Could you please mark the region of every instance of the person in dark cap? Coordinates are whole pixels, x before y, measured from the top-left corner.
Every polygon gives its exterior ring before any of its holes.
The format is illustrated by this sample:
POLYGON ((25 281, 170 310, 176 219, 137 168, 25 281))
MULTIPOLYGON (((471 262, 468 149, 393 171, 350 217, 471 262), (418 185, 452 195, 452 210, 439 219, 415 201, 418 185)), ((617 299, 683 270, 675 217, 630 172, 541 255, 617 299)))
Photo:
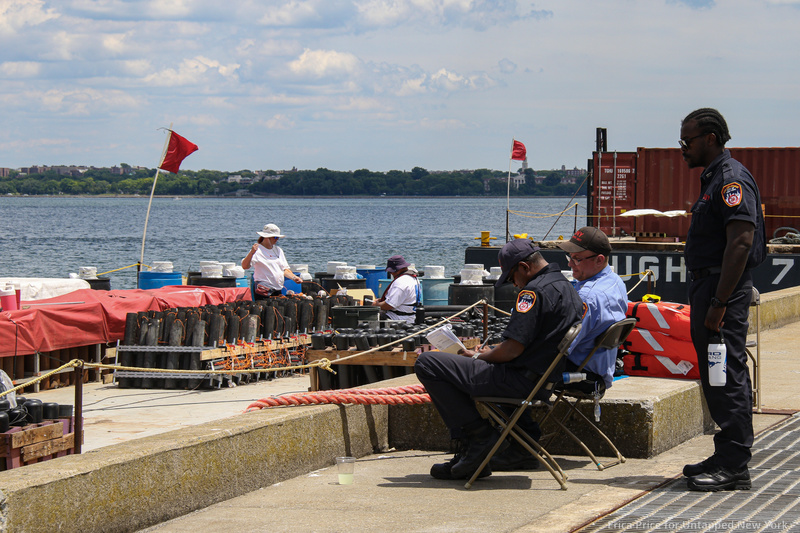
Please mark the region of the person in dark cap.
POLYGON ((392 277, 392 281, 386 289, 381 297, 372 304, 379 306, 387 319, 414 322, 416 315, 416 307, 421 303, 421 294, 420 285, 415 273, 410 271, 411 264, 406 261, 402 255, 394 255, 387 260, 386 273, 392 277))
MULTIPOLYGON (((430 474, 437 479, 468 479, 488 454, 500 434, 479 413, 471 397, 479 396, 526 397, 556 356, 559 344, 570 327, 581 320, 582 304, 576 291, 561 273, 558 265, 547 263, 529 239, 516 239, 505 244, 498 255, 502 271, 496 287, 508 281, 521 289, 500 345, 480 350, 464 350, 458 354, 442 352, 425 352, 418 357, 415 366, 416 374, 429 393, 434 404, 451 433, 451 437, 460 441, 460 449, 449 462, 432 466, 430 474)), ((565 367, 559 364, 549 379, 553 382, 565 367)), ((492 462, 481 472, 479 478, 491 475, 492 462)), ((549 389, 542 394, 551 395, 549 389)))
MULTIPOLYGON (((567 364, 567 371, 575 371, 594 347, 595 340, 610 326, 626 316, 628 299, 624 283, 608 264, 612 249, 607 236, 600 229, 586 226, 577 230, 570 240, 559 243, 558 247, 567 252, 567 259, 576 283, 575 287, 585 306, 585 313, 583 318, 581 331, 571 346, 567 364)), ((616 366, 617 349, 597 350, 584 369, 590 381, 594 381, 604 388, 611 387, 616 366)))

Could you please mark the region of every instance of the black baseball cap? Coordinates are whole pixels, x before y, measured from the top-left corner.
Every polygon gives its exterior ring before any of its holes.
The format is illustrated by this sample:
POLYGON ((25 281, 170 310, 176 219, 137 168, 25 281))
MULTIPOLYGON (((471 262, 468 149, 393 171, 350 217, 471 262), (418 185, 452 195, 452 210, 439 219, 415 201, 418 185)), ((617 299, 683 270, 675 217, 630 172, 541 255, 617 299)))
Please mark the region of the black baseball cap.
POLYGON ((539 251, 539 247, 534 245, 529 239, 515 239, 505 244, 500 251, 498 255, 498 260, 502 270, 501 274, 494 286, 499 287, 506 282, 510 271, 521 261, 525 259, 534 252, 539 251))
POLYGON ((607 236, 599 228, 586 226, 576 231, 569 241, 558 243, 558 247, 569 253, 577 253, 588 250, 598 254, 608 255, 612 250, 607 236))

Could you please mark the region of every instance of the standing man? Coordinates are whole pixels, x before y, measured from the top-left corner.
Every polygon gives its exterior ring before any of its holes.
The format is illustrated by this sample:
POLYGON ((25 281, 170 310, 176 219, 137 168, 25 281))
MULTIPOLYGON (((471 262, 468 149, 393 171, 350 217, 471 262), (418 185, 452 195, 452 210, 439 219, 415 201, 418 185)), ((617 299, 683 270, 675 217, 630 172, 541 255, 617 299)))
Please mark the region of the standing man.
POLYGON ((378 300, 374 301, 374 305, 378 306, 389 320, 398 320, 408 322, 414 322, 416 317, 416 308, 421 302, 421 292, 419 282, 415 274, 410 271, 410 264, 400 255, 394 255, 387 260, 386 272, 392 277, 392 281, 378 300))
MULTIPOLYGON (((603 334, 611 325, 625 318, 628 300, 624 282, 608 265, 612 248, 607 237, 600 229, 586 226, 580 229, 569 240, 558 244, 560 248, 568 253, 568 263, 577 282, 575 287, 584 304, 585 312, 580 333, 571 346, 567 366, 567 371, 575 371, 594 347, 596 338, 603 334)), ((584 368, 590 380, 604 383, 605 388, 611 387, 616 366, 617 349, 598 349, 584 368)))
POLYGON ((714 436, 715 454, 702 462, 685 466, 683 471, 689 490, 708 491, 750 489, 751 483, 748 467, 753 439, 752 412, 752 393, 745 348, 749 308, 753 286, 750 270, 762 262, 766 255, 766 237, 759 190, 752 175, 742 164, 732 158, 724 144, 731 139, 726 121, 716 109, 702 108, 691 113, 682 121, 679 141, 683 157, 690 168, 702 168, 700 194, 692 209, 692 218, 684 251, 686 267, 690 274, 691 335, 697 355, 703 390, 712 417, 721 430, 714 436), (710 334, 723 333, 727 351, 727 381, 725 386, 709 386, 707 350, 710 334))
MULTIPOLYGON (((561 273, 558 265, 547 263, 529 239, 518 239, 506 243, 498 254, 502 272, 496 287, 508 280, 521 289, 500 345, 480 351, 464 350, 459 354, 440 352, 426 352, 420 355, 415 364, 416 375, 430 395, 433 403, 451 432, 451 437, 465 440, 462 448, 448 463, 432 465, 431 476, 440 479, 468 479, 485 458, 499 436, 490 423, 481 417, 471 397, 480 396, 526 397, 557 355, 558 345, 571 326, 581 320, 582 304, 575 290, 561 273)), ((560 364, 551 377, 560 376, 564 366, 560 364)), ((491 475, 491 467, 487 466, 480 476, 491 475)), ((549 389, 542 394, 551 395, 549 389)))

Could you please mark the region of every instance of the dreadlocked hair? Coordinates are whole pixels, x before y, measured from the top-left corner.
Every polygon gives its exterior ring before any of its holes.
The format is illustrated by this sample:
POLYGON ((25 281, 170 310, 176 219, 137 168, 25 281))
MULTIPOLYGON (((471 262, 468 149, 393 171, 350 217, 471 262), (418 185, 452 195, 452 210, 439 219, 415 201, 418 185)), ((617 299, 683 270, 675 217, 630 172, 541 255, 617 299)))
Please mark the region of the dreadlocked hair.
POLYGON ((692 120, 696 121, 699 129, 706 133, 713 133, 720 145, 724 147, 731 138, 726 121, 718 110, 711 108, 702 108, 694 111, 685 117, 682 124, 692 120))

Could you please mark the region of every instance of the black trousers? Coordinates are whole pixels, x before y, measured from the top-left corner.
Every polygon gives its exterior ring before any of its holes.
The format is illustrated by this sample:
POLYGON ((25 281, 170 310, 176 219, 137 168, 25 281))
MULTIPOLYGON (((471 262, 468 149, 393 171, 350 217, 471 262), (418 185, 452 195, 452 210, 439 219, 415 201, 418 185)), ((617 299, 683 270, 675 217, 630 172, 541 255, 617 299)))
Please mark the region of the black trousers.
POLYGON ((494 364, 460 355, 443 352, 424 352, 418 358, 415 364, 415 373, 430 395, 433 403, 451 432, 451 438, 459 438, 463 436, 461 428, 478 422, 481 417, 471 397, 478 396, 491 396, 525 398, 535 386, 535 382, 525 377, 525 371, 505 364, 494 364))
POLYGON ((711 387, 708 382, 708 366, 707 349, 709 336, 712 332, 704 326, 704 319, 719 280, 719 274, 704 277, 691 283, 689 297, 691 308, 690 322, 692 339, 698 358, 699 370, 704 394, 712 417, 721 430, 714 436, 716 463, 727 468, 740 469, 747 465, 751 457, 751 448, 753 441, 752 408, 752 390, 745 349, 750 301, 752 297, 752 278, 746 271, 730 298, 724 315, 722 331, 727 351, 727 381, 724 387, 711 387))

